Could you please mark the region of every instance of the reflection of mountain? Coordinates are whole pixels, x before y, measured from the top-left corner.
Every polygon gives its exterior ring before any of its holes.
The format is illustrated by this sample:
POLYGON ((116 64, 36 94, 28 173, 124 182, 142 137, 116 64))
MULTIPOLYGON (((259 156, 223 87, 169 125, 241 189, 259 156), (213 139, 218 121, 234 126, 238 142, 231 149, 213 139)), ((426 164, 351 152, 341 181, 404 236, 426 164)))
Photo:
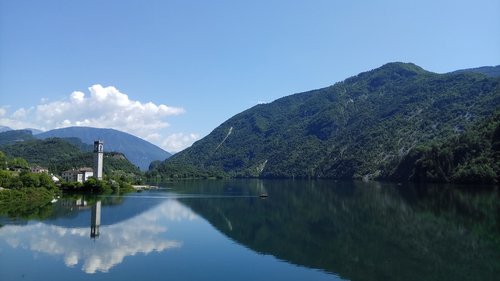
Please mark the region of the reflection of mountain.
MULTIPOLYGON (((190 210, 173 200, 166 200, 155 208, 131 218, 112 225, 101 226, 99 239, 95 240, 89 239, 89 219, 85 227, 71 228, 41 223, 31 223, 25 226, 7 225, 0 229, 0 238, 7 237, 6 241, 11 247, 28 249, 35 252, 63 257, 65 264, 70 267, 81 264, 83 271, 87 273, 106 272, 116 265, 121 263, 125 257, 135 255, 140 253, 145 254, 164 251, 168 249, 182 247, 182 242, 163 238, 168 231, 161 220, 189 220, 196 217, 190 210)), ((103 207, 102 216, 103 222, 107 215, 103 207)))
MULTIPOLYGON (((265 201, 256 197, 228 199, 220 198, 209 198, 201 200, 180 199, 230 238, 258 252, 270 254, 293 263, 336 273, 349 280, 495 280, 500 270, 500 245, 493 243, 499 240, 498 210, 499 206, 497 195, 470 198, 455 191, 434 193, 428 199, 423 192, 408 187, 401 195, 395 187, 376 184, 291 181, 264 181, 269 198, 265 201)), ((186 192, 194 193, 212 188, 221 193, 243 193, 240 182, 236 191, 230 183, 207 183, 202 186, 186 184, 183 188, 186 192)), ((254 182, 255 187, 247 186, 251 192, 258 195, 258 182, 254 182)))

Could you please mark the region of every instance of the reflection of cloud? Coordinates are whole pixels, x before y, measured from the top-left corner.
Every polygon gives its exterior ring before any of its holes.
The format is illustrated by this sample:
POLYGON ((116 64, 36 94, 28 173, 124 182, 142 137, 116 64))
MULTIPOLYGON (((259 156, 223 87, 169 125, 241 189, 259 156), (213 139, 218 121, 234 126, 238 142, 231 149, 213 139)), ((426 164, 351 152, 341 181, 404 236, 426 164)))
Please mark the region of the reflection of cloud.
MULTIPOLYGON (((180 247, 182 242, 164 239, 161 235, 167 232, 165 221, 192 220, 197 217, 193 212, 176 201, 169 200, 144 213, 125 221, 109 226, 101 226, 99 239, 91 241, 89 228, 68 228, 40 223, 31 224, 23 226, 11 225, 4 226, 0 230, 0 238, 5 237, 8 244, 15 248, 20 247, 47 254, 62 256, 66 265, 71 268, 82 262, 82 270, 87 273, 106 272, 114 266, 121 263, 125 257, 141 253, 146 255, 152 252, 161 252, 168 249, 180 247)), ((107 214, 103 209, 103 218, 107 214)))
POLYGON ((172 221, 178 221, 187 220, 191 221, 199 217, 190 209, 181 204, 177 201, 166 201, 171 203, 169 204, 161 204, 157 207, 156 207, 154 212, 148 212, 143 214, 144 220, 156 221, 160 216, 172 221))

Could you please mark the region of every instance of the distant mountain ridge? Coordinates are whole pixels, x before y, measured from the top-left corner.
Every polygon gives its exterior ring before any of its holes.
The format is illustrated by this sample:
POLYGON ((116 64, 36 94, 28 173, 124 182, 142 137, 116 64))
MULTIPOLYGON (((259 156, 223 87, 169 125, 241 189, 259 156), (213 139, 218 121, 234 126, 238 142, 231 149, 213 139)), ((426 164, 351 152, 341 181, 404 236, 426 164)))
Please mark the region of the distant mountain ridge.
POLYGON ((9 130, 1 132, 0 133, 0 145, 8 144, 10 143, 21 142, 35 139, 32 133, 32 131, 28 130, 9 130))
POLYGON ((127 133, 112 129, 107 129, 87 127, 68 127, 66 128, 55 129, 35 135, 36 138, 43 139, 55 137, 62 138, 72 138, 72 137, 81 139, 83 143, 90 144, 99 139, 104 141, 104 151, 114 151, 122 153, 126 156, 129 161, 136 165, 142 170, 147 170, 151 162, 158 160, 162 161, 171 156, 171 154, 156 146, 142 139, 127 133))
MULTIPOLYGON (((25 128, 20 130, 31 131, 32 133, 33 134, 38 134, 44 132, 41 130, 30 128, 25 128)), ((7 126, 0 126, 0 133, 10 131, 15 131, 15 130, 7 126)))
POLYGON ((34 136, 35 135, 45 132, 44 131, 36 129, 30 128, 26 128, 26 130, 30 130, 34 136))
POLYGON ((12 130, 10 127, 4 126, 0 126, 0 132, 4 132, 12 130))
POLYGON ((469 70, 444 74, 438 74, 427 71, 412 63, 389 63, 381 67, 365 72, 328 87, 283 97, 270 103, 257 105, 234 116, 223 123, 204 138, 160 164, 152 172, 177 178, 187 171, 210 171, 238 177, 279 177, 292 178, 296 177, 345 178, 390 178, 404 158, 417 147, 429 145, 459 135, 473 127, 478 122, 491 117, 500 107, 500 78, 469 70))
POLYGON ((474 68, 457 70, 458 71, 451 72, 452 74, 463 73, 478 73, 486 75, 490 77, 500 77, 500 65, 496 65, 498 66, 486 66, 474 68))

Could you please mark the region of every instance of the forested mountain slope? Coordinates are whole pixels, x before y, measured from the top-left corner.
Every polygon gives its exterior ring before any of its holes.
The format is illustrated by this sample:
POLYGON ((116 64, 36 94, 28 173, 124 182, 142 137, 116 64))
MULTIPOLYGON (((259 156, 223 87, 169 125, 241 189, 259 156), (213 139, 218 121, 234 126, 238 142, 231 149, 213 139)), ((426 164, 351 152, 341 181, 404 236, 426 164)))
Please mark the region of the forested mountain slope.
POLYGON ((452 72, 453 73, 477 73, 484 74, 490 77, 500 77, 500 65, 496 65, 498 66, 486 66, 474 68, 467 69, 463 69, 452 72))
POLYGON ((0 145, 17 142, 23 142, 21 141, 31 140, 35 139, 31 131, 27 130, 9 130, 1 132, 0 133, 0 145))
POLYGON ((492 117, 500 104, 500 79, 482 74, 469 72, 440 74, 429 72, 411 63, 389 63, 379 68, 365 72, 329 87, 288 96, 267 104, 260 104, 238 114, 226 121, 201 140, 154 168, 152 172, 165 175, 172 171, 180 174, 184 171, 209 171, 214 174, 249 177, 315 177, 338 178, 391 178, 402 162, 415 148, 445 141, 463 134, 479 122, 492 117))

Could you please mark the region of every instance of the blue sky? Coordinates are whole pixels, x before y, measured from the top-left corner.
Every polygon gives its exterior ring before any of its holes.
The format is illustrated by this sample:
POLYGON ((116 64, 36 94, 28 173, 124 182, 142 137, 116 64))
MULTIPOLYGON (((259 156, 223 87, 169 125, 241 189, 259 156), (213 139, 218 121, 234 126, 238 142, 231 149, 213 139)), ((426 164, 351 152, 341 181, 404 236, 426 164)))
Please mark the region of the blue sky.
POLYGON ((464 68, 500 64, 500 0, 453 1, 273 1, 215 1, 128 1, 120 0, 52 1, 0 0, 0 124, 17 129, 31 127, 44 130, 73 125, 83 125, 109 127, 129 132, 152 142, 172 152, 179 151, 210 132, 226 119, 261 102, 268 102, 290 94, 328 86, 360 72, 375 68, 392 61, 413 62, 428 70, 441 73, 464 68))

